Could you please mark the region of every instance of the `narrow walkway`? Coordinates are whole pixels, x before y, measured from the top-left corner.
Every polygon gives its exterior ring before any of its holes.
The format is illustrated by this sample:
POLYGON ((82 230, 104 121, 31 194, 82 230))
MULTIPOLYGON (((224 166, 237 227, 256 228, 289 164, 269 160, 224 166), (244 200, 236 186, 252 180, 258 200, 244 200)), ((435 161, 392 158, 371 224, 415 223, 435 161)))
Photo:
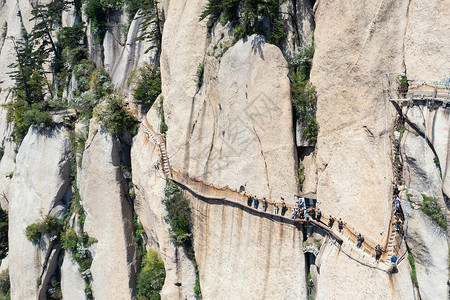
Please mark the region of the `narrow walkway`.
MULTIPOLYGON (((166 178, 169 178, 199 198, 211 200, 218 200, 231 203, 247 210, 256 212, 276 221, 297 225, 297 229, 302 224, 310 224, 323 230, 337 241, 348 256, 364 264, 374 262, 376 243, 365 237, 364 242, 360 249, 355 249, 358 231, 348 224, 345 224, 341 234, 324 224, 328 223, 328 219, 322 216, 321 220, 314 220, 309 217, 307 220, 303 219, 290 219, 292 208, 289 208, 284 217, 273 213, 275 203, 269 200, 267 202, 268 206, 266 211, 262 211, 262 205, 261 200, 257 209, 254 208, 253 203, 250 207, 247 202, 247 196, 239 191, 233 190, 227 186, 225 187, 217 187, 211 184, 204 183, 202 180, 191 178, 172 168, 170 166, 165 147, 165 136, 156 132, 144 117, 141 121, 141 127, 151 142, 158 146, 162 163, 162 170, 166 178), (363 262, 364 258, 370 258, 370 262, 363 262)), ((387 245, 385 245, 383 251, 384 253, 380 262, 387 262, 387 245)), ((335 222, 333 227, 337 227, 337 222, 335 222)), ((279 203, 280 210, 281 212, 281 203, 279 203)))

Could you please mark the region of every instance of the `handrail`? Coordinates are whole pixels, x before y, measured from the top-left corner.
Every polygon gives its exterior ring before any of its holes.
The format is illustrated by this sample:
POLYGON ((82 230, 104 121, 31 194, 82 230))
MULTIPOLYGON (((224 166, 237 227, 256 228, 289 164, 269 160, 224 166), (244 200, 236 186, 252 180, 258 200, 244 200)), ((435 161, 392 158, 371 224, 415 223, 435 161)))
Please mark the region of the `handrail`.
MULTIPOLYGON (((193 193, 203 198, 208 199, 221 200, 225 202, 231 202, 235 204, 247 207, 255 211, 279 218, 283 220, 300 224, 305 223, 309 223, 321 228, 334 237, 339 243, 343 242, 342 238, 330 228, 324 224, 321 220, 317 221, 310 218, 307 220, 289 218, 289 214, 286 216, 277 215, 269 212, 256 209, 251 206, 246 205, 247 200, 247 196, 241 192, 230 188, 229 186, 221 187, 217 187, 210 183, 206 183, 198 179, 190 177, 169 166, 169 172, 170 176, 166 176, 193 193)), ((141 123, 145 131, 146 128, 152 136, 160 150, 162 157, 161 143, 166 142, 159 134, 155 132, 150 124, 145 120, 147 126, 143 123, 141 123)), ((361 246, 362 250, 372 255, 375 250, 376 243, 365 237, 364 243, 361 246)), ((345 222, 344 227, 348 233, 349 240, 354 241, 357 235, 356 229, 345 222)), ((267 210, 275 208, 274 207, 275 202, 270 201, 270 198, 267 202, 267 210)), ((384 252, 388 251, 386 246, 381 250, 384 252)), ((327 217, 322 216, 326 221, 327 217)), ((391 216, 390 227, 392 220, 391 216)))
POLYGON ((172 180, 184 188, 187 189, 192 193, 202 198, 213 200, 220 200, 225 202, 229 202, 246 207, 250 209, 259 213, 276 217, 286 222, 287 221, 299 224, 310 223, 323 229, 330 233, 339 243, 343 242, 342 238, 338 236, 335 232, 331 231, 326 225, 310 218, 308 220, 302 219, 292 219, 287 216, 283 216, 258 209, 256 209, 252 206, 248 206, 245 202, 247 201, 247 197, 244 195, 227 188, 217 188, 210 184, 206 184, 202 182, 197 182, 187 176, 183 176, 179 171, 172 170, 172 180), (222 193, 231 193, 235 193, 235 198, 231 197, 227 197, 227 195, 220 195, 222 193), (212 195, 208 193, 205 193, 205 189, 209 191, 213 190, 213 193, 220 194, 218 195, 212 195), (199 183, 200 185, 200 190, 195 190, 195 186, 199 183), (190 184, 191 179, 195 184, 190 184))

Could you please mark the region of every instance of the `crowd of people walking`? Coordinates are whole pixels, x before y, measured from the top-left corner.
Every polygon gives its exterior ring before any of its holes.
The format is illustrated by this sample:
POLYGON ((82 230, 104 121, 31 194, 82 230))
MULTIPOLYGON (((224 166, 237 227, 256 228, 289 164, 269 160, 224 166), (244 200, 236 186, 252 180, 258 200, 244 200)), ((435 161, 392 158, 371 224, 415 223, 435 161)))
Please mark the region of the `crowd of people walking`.
MULTIPOLYGON (((287 206, 283 197, 281 199, 277 204, 276 200, 273 204, 273 214, 278 215, 285 216, 289 209, 291 210, 290 219, 314 220, 326 224, 332 229, 336 219, 331 215, 327 218, 325 217, 324 223, 322 220, 322 213, 320 209, 315 207, 315 203, 309 202, 309 206, 306 202, 311 200, 297 195, 295 196, 295 205, 290 208, 287 206)), ((394 213, 394 221, 393 223, 397 232, 401 231, 402 222, 402 217, 398 185, 393 185, 393 192, 394 196, 392 202, 394 213)), ((267 213, 268 207, 268 202, 265 197, 260 200, 255 196, 244 193, 247 198, 247 204, 250 208, 253 204, 253 209, 258 209, 261 202, 261 210, 267 213)), ((375 261, 379 262, 383 251, 380 245, 378 243, 375 247, 375 261)), ((356 248, 361 248, 365 240, 364 236, 359 232, 356 237, 356 248)), ((345 224, 341 217, 337 222, 339 234, 342 234, 345 224)))

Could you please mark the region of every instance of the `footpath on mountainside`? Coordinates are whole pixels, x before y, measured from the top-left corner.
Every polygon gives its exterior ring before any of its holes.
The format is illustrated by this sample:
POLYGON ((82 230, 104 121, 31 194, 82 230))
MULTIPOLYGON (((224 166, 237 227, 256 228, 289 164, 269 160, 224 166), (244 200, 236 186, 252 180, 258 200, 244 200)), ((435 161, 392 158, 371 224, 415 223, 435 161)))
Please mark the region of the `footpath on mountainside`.
POLYGON ((312 226, 317 228, 316 232, 327 235, 339 249, 342 252, 350 258, 368 266, 378 268, 384 271, 388 271, 390 258, 398 253, 402 239, 402 230, 396 230, 393 226, 395 219, 395 213, 391 213, 391 219, 388 230, 388 238, 383 247, 366 236, 361 245, 357 247, 360 232, 346 222, 339 226, 338 221, 332 222, 322 214, 319 219, 315 213, 311 214, 315 209, 316 198, 298 196, 299 202, 296 206, 287 208, 283 201, 275 201, 271 199, 261 199, 254 195, 248 195, 242 190, 234 190, 228 187, 218 187, 181 173, 170 166, 165 143, 165 135, 156 132, 144 117, 141 122, 141 129, 146 135, 148 140, 158 147, 160 161, 154 164, 155 170, 159 170, 160 166, 164 177, 173 181, 197 198, 207 200, 219 200, 226 204, 232 204, 236 207, 247 211, 257 212, 257 216, 266 217, 284 224, 293 225, 300 230, 305 230, 304 226, 312 226), (379 249, 379 260, 383 263, 380 267, 375 259, 377 255, 377 245, 379 249), (303 212, 300 201, 305 202, 303 212), (341 227, 339 231, 335 231, 336 227, 341 227), (304 213, 305 209, 307 213, 305 218, 304 213))

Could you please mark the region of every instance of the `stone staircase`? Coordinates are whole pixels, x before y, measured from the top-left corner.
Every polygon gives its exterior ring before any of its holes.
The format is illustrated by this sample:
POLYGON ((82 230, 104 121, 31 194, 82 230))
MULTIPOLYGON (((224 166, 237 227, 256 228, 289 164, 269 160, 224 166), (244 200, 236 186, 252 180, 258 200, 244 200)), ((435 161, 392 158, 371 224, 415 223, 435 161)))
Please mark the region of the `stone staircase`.
MULTIPOLYGON (((304 221, 299 219, 291 220, 288 212, 285 217, 278 215, 271 214, 273 202, 268 201, 269 208, 267 212, 263 212, 259 209, 253 209, 253 206, 248 207, 246 197, 242 193, 225 188, 218 188, 194 179, 188 178, 177 171, 171 169, 167 153, 165 142, 165 136, 155 132, 144 117, 141 123, 141 128, 146 134, 149 140, 157 146, 160 151, 163 172, 166 178, 169 178, 188 189, 192 193, 194 193, 202 198, 222 199, 226 202, 232 202, 246 207, 246 209, 255 210, 262 214, 268 214, 282 222, 295 223, 302 223, 307 222, 323 229, 333 236, 340 245, 340 250, 352 259, 371 267, 381 267, 375 261, 375 254, 372 246, 367 245, 363 246, 359 249, 356 248, 356 242, 348 235, 335 232, 327 227, 324 223, 313 220, 304 221)), ((387 249, 389 257, 395 250, 396 233, 394 227, 387 249)), ((388 261, 386 258, 385 262, 387 265, 388 261)))
POLYGON ((144 118, 142 122, 141 123, 141 127, 144 131, 149 139, 150 140, 156 145, 157 145, 160 151, 161 159, 162 164, 161 162, 163 172, 166 178, 171 178, 171 174, 169 162, 166 149, 165 142, 165 137, 153 131, 147 122, 148 121, 144 118))

